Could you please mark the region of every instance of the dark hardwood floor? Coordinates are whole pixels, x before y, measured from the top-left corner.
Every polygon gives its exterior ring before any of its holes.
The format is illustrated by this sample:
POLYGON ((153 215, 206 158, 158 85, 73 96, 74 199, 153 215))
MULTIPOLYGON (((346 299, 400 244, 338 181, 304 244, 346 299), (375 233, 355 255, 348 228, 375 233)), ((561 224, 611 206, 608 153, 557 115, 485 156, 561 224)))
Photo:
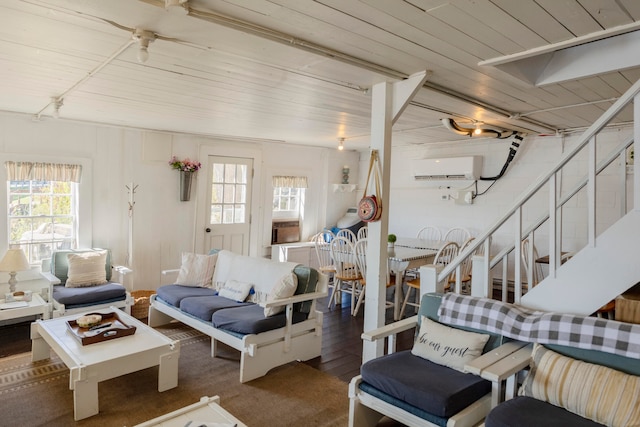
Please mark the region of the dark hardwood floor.
MULTIPOLYGON (((364 310, 362 306, 357 316, 351 316, 348 298, 346 294, 343 303, 330 309, 327 308, 328 299, 319 300, 317 308, 324 313, 323 326, 323 340, 321 357, 310 360, 304 363, 347 382, 353 377, 359 374, 362 356, 362 341, 360 337, 363 331, 364 310)), ((31 351, 30 330, 30 322, 24 322, 0 327, 0 357, 6 357, 12 355, 31 351)), ((398 336, 398 349, 410 348, 413 340, 413 331, 408 331, 398 336)), ((387 323, 392 322, 392 311, 390 308, 387 312, 387 323)))
MULTIPOLYGON (((362 306, 356 316, 350 315, 350 304, 348 300, 349 295, 345 295, 343 304, 327 309, 327 299, 320 300, 317 308, 324 313, 323 328, 322 354, 320 358, 316 358, 306 362, 311 366, 347 382, 360 373, 360 366, 362 362, 362 353, 363 347, 361 337, 363 331, 364 315, 364 310, 362 306)), ((411 348, 415 331, 411 330, 398 335, 397 344, 397 350, 411 348)), ((386 324, 391 323, 393 319, 393 309, 388 309, 386 313, 386 324)), ((414 314, 408 306, 407 311, 409 316, 414 314)))

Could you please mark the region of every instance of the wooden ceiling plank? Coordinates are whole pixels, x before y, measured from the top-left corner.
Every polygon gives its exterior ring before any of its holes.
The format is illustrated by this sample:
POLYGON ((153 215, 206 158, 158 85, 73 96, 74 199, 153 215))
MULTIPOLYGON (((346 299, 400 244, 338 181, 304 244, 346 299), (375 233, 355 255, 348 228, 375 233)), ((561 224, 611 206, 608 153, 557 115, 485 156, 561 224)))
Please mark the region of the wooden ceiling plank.
POLYGON ((501 34, 493 28, 485 24, 479 25, 473 16, 468 15, 464 11, 451 4, 438 8, 428 13, 433 16, 477 40, 493 48, 506 55, 522 51, 523 47, 501 34))
POLYGON ((546 40, 512 16, 489 0, 453 0, 451 3, 458 7, 461 12, 467 14, 473 19, 484 24, 520 46, 525 50, 546 44, 546 40))
POLYGON ((553 16, 575 36, 579 36, 602 30, 603 28, 590 15, 577 0, 565 0, 561 1, 555 0, 536 0, 537 3, 546 10, 549 14, 553 16))
POLYGON ((495 4, 524 25, 536 33, 548 43, 554 43, 566 40, 572 38, 573 34, 569 31, 544 9, 535 2, 515 2, 512 0, 490 0, 495 4))
MULTIPOLYGON (((438 81, 442 76, 446 76, 454 80, 457 85, 464 87, 464 81, 457 74, 462 72, 465 76, 472 76, 476 75, 473 71, 456 63, 435 53, 427 52, 426 53, 434 57, 428 64, 421 64, 416 68, 423 67, 433 69, 433 74, 430 80, 437 81, 445 86, 449 81, 438 81), (438 64, 435 66, 430 66, 430 64, 438 64)), ((468 89, 471 93, 482 85, 480 81, 474 81, 467 85, 468 89)), ((285 3, 292 7, 301 7, 299 2, 287 0, 276 0, 281 4, 285 3)), ((344 7, 343 2, 333 1, 330 5, 337 7, 344 7)), ((505 96, 508 97, 506 94, 514 92, 512 87, 505 85, 505 96)), ((522 96, 531 99, 532 95, 523 93, 522 96)), ((501 85, 500 81, 496 78, 496 84, 501 85)), ((330 0, 325 0, 325 5, 330 0)), ((484 100, 490 102, 489 98, 484 100)), ((411 12, 415 15, 415 10, 411 12)), ((349 12, 354 14, 354 11, 349 12)))
POLYGON ((634 21, 640 20, 640 3, 636 0, 619 0, 619 2, 631 16, 632 17, 634 21))
POLYGON ((607 0, 577 0, 591 16, 605 29, 611 28, 617 26, 632 23, 633 21, 631 17, 627 14, 626 10, 622 9, 615 1, 607 0))

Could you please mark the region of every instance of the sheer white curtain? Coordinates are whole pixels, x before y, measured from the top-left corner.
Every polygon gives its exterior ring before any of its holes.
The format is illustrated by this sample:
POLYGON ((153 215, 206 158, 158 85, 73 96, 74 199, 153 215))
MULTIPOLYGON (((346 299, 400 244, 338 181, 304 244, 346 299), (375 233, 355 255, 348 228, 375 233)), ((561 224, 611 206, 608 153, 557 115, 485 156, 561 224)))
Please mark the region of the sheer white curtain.
POLYGON ((23 181, 27 180, 46 181, 62 181, 79 183, 81 179, 82 165, 70 164, 42 163, 30 162, 19 162, 7 161, 5 164, 7 172, 7 181, 23 181))

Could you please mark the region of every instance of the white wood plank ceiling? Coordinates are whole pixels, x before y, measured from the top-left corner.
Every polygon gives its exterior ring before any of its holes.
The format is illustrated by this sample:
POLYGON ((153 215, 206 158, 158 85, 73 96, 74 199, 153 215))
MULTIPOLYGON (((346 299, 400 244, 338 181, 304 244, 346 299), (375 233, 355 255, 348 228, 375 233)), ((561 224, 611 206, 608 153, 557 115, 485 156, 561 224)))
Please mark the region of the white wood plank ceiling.
MULTIPOLYGON (((344 137, 346 149, 367 150, 370 138, 370 97, 367 90, 376 83, 401 79, 423 70, 430 70, 429 80, 394 127, 393 146, 469 140, 446 129, 440 120, 449 117, 470 128, 475 121, 534 134, 570 131, 588 126, 640 76, 640 67, 623 61, 620 68, 590 76, 588 63, 570 80, 537 87, 495 67, 478 63, 513 56, 531 56, 532 52, 585 39, 634 32, 640 17, 640 0, 315 0, 170 0, 8 0, 0 3, 0 110, 30 114, 42 120, 53 120, 52 99, 61 98, 60 120, 77 120, 170 131, 333 147, 344 137), (137 60, 138 42, 131 38, 135 29, 151 31, 158 37, 148 47, 149 59, 142 64, 137 60)), ((616 122, 625 123, 632 119, 631 111, 624 111, 616 122)))

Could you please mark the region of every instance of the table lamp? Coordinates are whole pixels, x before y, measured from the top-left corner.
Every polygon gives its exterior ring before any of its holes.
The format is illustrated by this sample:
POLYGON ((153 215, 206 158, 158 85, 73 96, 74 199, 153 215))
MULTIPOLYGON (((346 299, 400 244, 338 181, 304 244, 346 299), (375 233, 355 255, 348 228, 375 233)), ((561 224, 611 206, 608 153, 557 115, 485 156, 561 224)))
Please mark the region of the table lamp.
POLYGON ((30 265, 22 249, 17 248, 13 249, 8 249, 2 260, 0 262, 0 271, 9 272, 10 276, 8 283, 10 288, 10 292, 15 293, 17 281, 15 277, 18 271, 25 271, 30 269, 30 265))

